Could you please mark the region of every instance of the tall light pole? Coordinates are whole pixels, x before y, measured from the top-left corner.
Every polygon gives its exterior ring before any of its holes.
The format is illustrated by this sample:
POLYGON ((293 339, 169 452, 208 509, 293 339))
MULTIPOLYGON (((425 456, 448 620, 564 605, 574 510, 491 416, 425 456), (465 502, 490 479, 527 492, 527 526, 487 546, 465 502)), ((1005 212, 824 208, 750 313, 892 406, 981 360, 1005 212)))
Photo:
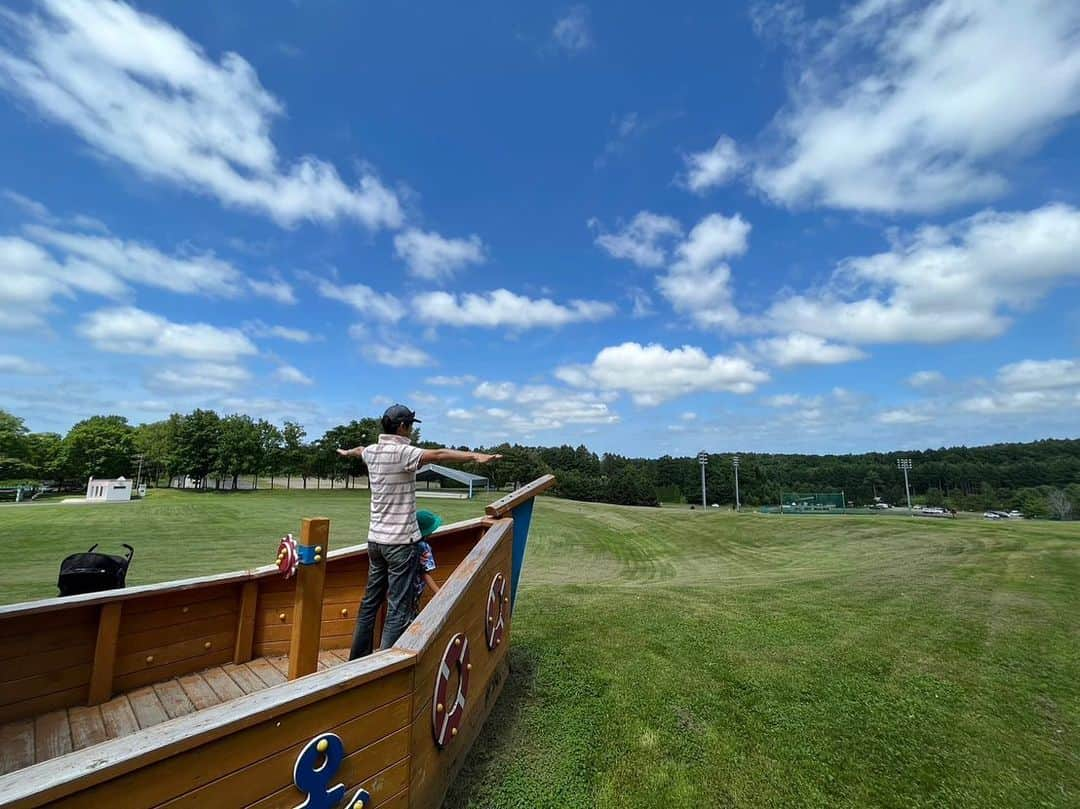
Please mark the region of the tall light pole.
POLYGON ((705 468, 708 463, 708 456, 705 451, 701 451, 697 457, 701 468, 702 503, 704 508, 707 508, 706 489, 705 468))
POLYGON ((736 511, 739 511, 741 507, 739 491, 739 482, 738 478, 739 462, 739 456, 735 455, 733 459, 735 493, 735 499, 736 511))
POLYGON ((897 465, 899 469, 903 470, 905 483, 905 491, 909 512, 909 516, 913 514, 910 491, 908 480, 908 471, 912 469, 912 463, 909 458, 897 459, 897 465))

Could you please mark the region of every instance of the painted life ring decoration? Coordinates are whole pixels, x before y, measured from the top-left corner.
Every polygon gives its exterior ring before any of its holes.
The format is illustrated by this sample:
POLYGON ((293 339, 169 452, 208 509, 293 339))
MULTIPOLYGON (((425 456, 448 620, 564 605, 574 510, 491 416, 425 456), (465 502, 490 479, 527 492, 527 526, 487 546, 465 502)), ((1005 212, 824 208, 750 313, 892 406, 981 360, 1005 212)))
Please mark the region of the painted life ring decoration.
POLYGON ((279 571, 286 579, 291 578, 295 574, 299 561, 299 555, 297 542, 290 533, 283 537, 279 543, 276 563, 279 571))
POLYGON ((509 604, 509 598, 506 593, 506 577, 500 572, 492 580, 487 601, 485 631, 487 646, 489 650, 493 650, 501 644, 505 633, 506 623, 506 616, 509 604))
POLYGON ((451 637, 440 663, 434 689, 432 708, 433 733, 436 744, 441 749, 458 734, 463 717, 468 691, 471 667, 468 639, 464 633, 459 633, 451 637), (458 691, 451 704, 448 700, 448 693, 450 678, 455 666, 459 674, 458 691))

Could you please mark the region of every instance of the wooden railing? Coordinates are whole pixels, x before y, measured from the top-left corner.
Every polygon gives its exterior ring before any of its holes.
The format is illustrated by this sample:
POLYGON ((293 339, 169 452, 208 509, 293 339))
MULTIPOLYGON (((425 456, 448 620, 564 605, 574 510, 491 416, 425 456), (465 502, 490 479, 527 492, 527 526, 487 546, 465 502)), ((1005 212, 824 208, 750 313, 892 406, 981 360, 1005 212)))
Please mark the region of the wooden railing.
MULTIPOLYGON (((244 663, 255 657, 289 654, 292 677, 314 672, 319 649, 348 648, 367 575, 366 544, 329 552, 320 564, 301 567, 296 579, 284 581, 273 564, 245 571, 85 595, 41 600, 0 607, 0 724, 72 706, 101 704, 117 693, 225 663, 244 663)), ((443 526, 431 539, 438 550, 440 565, 435 578, 446 578, 476 542, 485 528, 483 518, 443 526)), ((318 525, 324 545, 329 547, 328 520, 307 520, 302 531, 318 525)))

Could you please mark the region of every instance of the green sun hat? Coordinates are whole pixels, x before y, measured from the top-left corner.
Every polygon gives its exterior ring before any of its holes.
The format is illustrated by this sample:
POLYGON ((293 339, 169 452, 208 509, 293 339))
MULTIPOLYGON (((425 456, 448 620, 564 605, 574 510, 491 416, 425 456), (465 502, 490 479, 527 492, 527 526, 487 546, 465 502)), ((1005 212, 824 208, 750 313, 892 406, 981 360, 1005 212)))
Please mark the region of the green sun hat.
POLYGON ((427 510, 419 510, 416 515, 421 534, 424 539, 436 531, 442 524, 442 519, 439 515, 427 510))

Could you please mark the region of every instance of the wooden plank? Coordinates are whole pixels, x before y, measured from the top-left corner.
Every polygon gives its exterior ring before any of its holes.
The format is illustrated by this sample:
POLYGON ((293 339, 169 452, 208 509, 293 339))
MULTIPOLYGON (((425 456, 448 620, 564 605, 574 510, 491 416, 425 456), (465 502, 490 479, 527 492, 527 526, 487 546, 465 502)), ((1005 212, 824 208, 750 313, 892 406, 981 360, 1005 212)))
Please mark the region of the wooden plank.
POLYGON ((236 584, 218 584, 206 587, 193 589, 174 589, 168 586, 171 582, 165 582, 158 592, 146 594, 142 597, 127 602, 125 608, 126 619, 153 613, 166 613, 175 611, 176 620, 165 617, 149 617, 150 624, 140 627, 132 623, 132 631, 180 622, 206 616, 198 614, 202 605, 224 599, 236 599, 236 584))
POLYGON ((102 604, 99 618, 97 635, 89 686, 88 700, 89 704, 99 704, 108 700, 112 695, 114 672, 117 653, 118 636, 123 604, 122 602, 102 604))
POLYGON ((34 720, 25 719, 0 726, 0 774, 10 773, 34 764, 34 720))
POLYGON ((165 711, 169 718, 174 718, 192 713, 195 709, 194 705, 177 680, 173 679, 162 683, 153 684, 153 687, 165 711))
POLYGON ((373 807, 373 809, 408 809, 410 796, 409 789, 406 787, 393 796, 379 803, 377 807, 373 807))
MULTIPOLYGON (((408 738, 399 743, 396 736, 408 734, 406 730, 344 758, 336 776, 337 783, 344 783, 347 787, 346 796, 350 798, 359 786, 367 789, 371 795, 370 806, 377 807, 383 799, 407 787, 409 775, 408 738), (394 761, 393 756, 399 752, 399 747, 407 754, 394 761), (383 765, 382 769, 372 772, 369 767, 383 765)), ((298 792, 292 785, 283 788, 261 800, 247 805, 246 809, 294 809, 298 792)))
POLYGON ((90 677, 90 664, 86 663, 42 674, 8 683, 0 691, 0 705, 12 705, 58 692, 67 691, 78 688, 83 694, 90 677))
POLYGON ((207 617, 167 627, 120 635, 117 648, 119 657, 151 653, 157 649, 165 648, 178 643, 225 633, 232 638, 235 632, 236 624, 234 616, 226 614, 207 617))
MULTIPOLYGON (((77 649, 85 649, 85 657, 77 658, 89 662, 97 631, 97 623, 96 618, 92 623, 78 624, 33 632, 6 638, 0 644, 0 660, 7 660, 60 650, 68 650, 72 652, 77 649)), ((65 665, 71 665, 74 661, 69 657, 65 665)), ((21 619, 24 629, 28 619, 21 619)))
POLYGON ((318 655, 319 667, 320 670, 324 670, 340 663, 341 661, 327 650, 321 650, 318 655))
POLYGON ((79 706, 68 709, 68 716, 74 750, 80 750, 104 742, 107 738, 100 708, 99 706, 79 706))
POLYGON ((0 707, 0 724, 20 719, 31 718, 41 713, 61 708, 65 708, 84 703, 86 698, 86 685, 24 700, 13 704, 0 707))
MULTIPOLYGON (((292 782, 292 767, 308 739, 240 769, 162 805, 157 809, 200 809, 207 806, 243 807, 264 799, 283 786, 287 792, 292 782)), ((368 770, 367 775, 372 776, 408 753, 409 696, 405 697, 334 726, 328 726, 325 730, 340 736, 347 754, 364 754, 370 758, 364 763, 368 770)), ((339 770, 333 783, 341 782, 343 773, 339 770)), ((294 790, 292 808, 298 795, 294 790)))
MULTIPOLYGON (((10 780, 0 777, 0 791, 9 801, 8 809, 48 806, 52 809, 99 809, 106 806, 155 806, 297 744, 303 744, 326 729, 400 699, 409 702, 412 657, 389 651, 309 677, 303 682, 293 682, 157 726, 128 739, 112 740, 94 749, 68 755, 63 769, 45 765, 34 769, 33 774, 10 780)), ((291 765, 283 772, 284 779, 291 779, 291 765)))
POLYGON ((244 584, 242 590, 240 608, 238 616, 233 662, 238 664, 246 662, 252 658, 255 622, 259 590, 258 582, 250 581, 244 584))
POLYGON ((288 676, 290 680, 316 672, 321 626, 322 599, 326 575, 325 557, 329 550, 329 520, 325 518, 306 518, 302 521, 301 544, 316 547, 316 564, 301 565, 297 573, 296 598, 294 609, 294 626, 290 643, 288 676))
POLYGON ((131 691, 126 695, 130 704, 133 713, 140 728, 145 729, 161 723, 167 720, 168 716, 152 685, 131 691))
POLYGON ((71 731, 66 710, 58 710, 38 716, 35 720, 34 734, 35 752, 35 761, 42 762, 71 752, 73 748, 71 731))
POLYGON ((222 668, 225 672, 241 689, 245 693, 253 693, 267 687, 265 683, 249 670, 246 665, 226 664, 222 668))
MULTIPOLYGON (((120 635, 125 636, 137 634, 153 630, 159 631, 194 621, 225 615, 235 616, 238 609, 237 594, 226 591, 226 595, 210 600, 202 600, 191 603, 182 602, 165 608, 145 611, 133 616, 124 616, 120 635)), ((257 581, 244 584, 250 584, 257 588, 257 581)), ((184 592, 177 596, 190 596, 184 592)), ((130 607, 139 602, 129 602, 130 607)))
MULTIPOLYGON (((276 626, 267 626, 260 634, 259 640, 263 643, 277 641, 290 641, 296 635, 297 625, 293 624, 281 624, 276 626)), ((339 619, 318 622, 320 630, 320 638, 323 634, 344 635, 351 635, 355 624, 355 618, 337 618, 339 619)))
POLYGON ((179 677, 211 667, 218 666, 231 661, 232 655, 231 642, 196 657, 187 658, 162 666, 149 667, 143 671, 138 671, 116 677, 115 684, 115 691, 127 691, 146 685, 179 677))
POLYGON ((243 696, 245 692, 240 687, 221 667, 213 667, 202 672, 203 678, 223 702, 243 696))
POLYGON ((199 673, 193 673, 184 676, 178 677, 177 681, 194 706, 195 710, 201 710, 218 704, 222 701, 199 673))
POLYGON ((280 672, 283 676, 288 677, 289 665, 287 657, 283 656, 264 657, 264 660, 280 672))
POLYGON ((139 730, 139 726, 131 705, 125 695, 121 695, 100 706, 105 732, 109 739, 115 739, 131 735, 139 730))
POLYGON ((74 663, 92 660, 94 649, 94 643, 92 638, 89 643, 72 644, 50 651, 36 652, 0 662, 0 686, 6 682, 22 679, 47 672, 69 667, 74 663))
POLYGON ((286 681, 288 677, 277 669, 264 658, 256 658, 246 664, 247 668, 256 676, 269 686, 277 685, 286 681))
POLYGON ((555 484, 556 480, 553 475, 549 474, 541 477, 490 504, 485 508, 485 512, 488 516, 497 518, 505 516, 515 507, 545 491, 555 484))
POLYGON ((329 654, 330 654, 337 658, 339 662, 348 662, 349 658, 349 649, 340 648, 342 649, 334 649, 328 650, 329 654))

